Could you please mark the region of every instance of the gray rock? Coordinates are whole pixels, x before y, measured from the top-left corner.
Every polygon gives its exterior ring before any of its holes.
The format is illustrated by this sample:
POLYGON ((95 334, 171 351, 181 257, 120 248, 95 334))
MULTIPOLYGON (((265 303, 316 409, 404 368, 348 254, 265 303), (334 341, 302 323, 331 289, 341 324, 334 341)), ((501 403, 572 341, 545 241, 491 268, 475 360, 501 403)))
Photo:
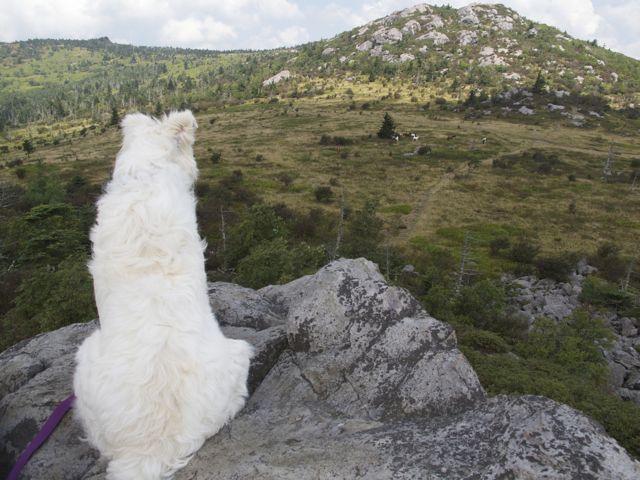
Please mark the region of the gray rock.
POLYGON ((475 31, 463 30, 459 32, 458 37, 459 43, 464 46, 472 44, 476 44, 478 41, 478 35, 475 31))
MULTIPOLYGON (((241 416, 234 421, 227 435, 219 435, 207 443, 177 476, 177 480, 224 479, 266 479, 270 480, 327 479, 419 479, 444 480, 468 478, 489 479, 604 479, 631 480, 640 476, 640 464, 629 457, 597 424, 573 409, 540 397, 496 397, 456 416, 413 418, 394 423, 384 423, 352 417, 341 417, 324 407, 297 372, 294 363, 286 373, 300 377, 293 395, 277 399, 282 402, 265 411, 260 388, 241 416)), ((282 383, 283 389, 292 385, 282 383)))
POLYGON ((434 45, 442 45, 448 43, 450 40, 446 34, 439 32, 433 31, 422 35, 416 38, 418 40, 428 40, 432 41, 434 45))
POLYGON ((413 413, 443 413, 459 410, 485 397, 474 372, 456 347, 455 334, 451 327, 430 317, 407 291, 386 284, 376 265, 364 259, 334 261, 314 275, 301 278, 286 285, 268 287, 260 292, 287 311, 287 330, 290 347, 294 350, 295 363, 316 392, 322 392, 323 400, 337 410, 349 414, 365 412, 367 417, 376 419, 413 413))
POLYGON ((400 17, 405 17, 413 15, 419 13, 429 13, 432 11, 431 6, 425 3, 426 4, 419 4, 412 7, 406 8, 399 12, 400 17))
MULTIPOLYGON (((176 475, 176 480, 235 479, 302 479, 311 478, 368 479, 543 478, 638 479, 640 466, 594 422, 573 409, 540 397, 498 397, 487 400, 473 370, 458 350, 452 328, 430 317, 406 291, 388 285, 373 263, 362 259, 335 261, 314 274, 284 285, 268 287, 253 293, 225 284, 211 285, 219 302, 242 312, 267 310, 287 323, 255 330, 255 316, 226 312, 236 325, 222 327, 227 336, 249 340, 257 348, 250 379, 253 394, 241 414, 200 449, 188 465, 176 475)), ((26 445, 57 402, 70 393, 74 351, 96 324, 77 324, 34 338, 0 354, 0 383, 6 392, 0 400, 0 476, 7 473, 18 452, 26 445)), ((105 465, 96 452, 80 441, 81 431, 72 416, 67 416, 47 443, 37 452, 24 473, 23 479, 104 480, 105 465)), ((640 392, 624 389, 630 397, 640 392)))
POLYGON ((425 28, 430 29, 436 29, 444 27, 444 22, 442 18, 438 15, 429 15, 425 20, 428 22, 425 24, 425 28))
POLYGON ((359 51, 368 51, 372 49, 373 48, 373 44, 371 41, 367 40, 366 41, 361 43, 356 46, 356 49, 359 51))
POLYGON ((322 51, 322 55, 324 56, 334 54, 332 53, 336 52, 336 49, 332 47, 327 47, 322 51))
POLYGON ((385 44, 391 44, 396 43, 402 40, 403 36, 402 32, 396 28, 391 28, 383 27, 378 30, 373 34, 372 38, 373 42, 380 45, 385 44))
POLYGON ((476 25, 480 23, 480 21, 474 10, 474 5, 468 5, 459 9, 458 10, 459 22, 466 25, 476 25))
POLYGON ((274 306, 267 300, 254 290, 230 283, 218 282, 209 284, 209 297, 212 308, 220 325, 247 327, 260 330, 284 323, 284 319, 279 315, 274 306))
POLYGON ((263 81, 263 86, 267 86, 269 85, 276 84, 291 77, 291 72, 288 70, 283 70, 275 75, 263 81))
POLYGON ((421 30, 421 26, 420 23, 415 20, 410 20, 404 25, 402 29, 402 33, 414 35, 421 30))
POLYGON ((402 53, 399 57, 399 62, 403 63, 408 61, 412 61, 416 58, 415 57, 413 54, 407 53, 402 53))
POLYGON ((620 318, 620 335, 627 337, 633 337, 638 335, 638 330, 634 323, 631 319, 627 317, 620 318))

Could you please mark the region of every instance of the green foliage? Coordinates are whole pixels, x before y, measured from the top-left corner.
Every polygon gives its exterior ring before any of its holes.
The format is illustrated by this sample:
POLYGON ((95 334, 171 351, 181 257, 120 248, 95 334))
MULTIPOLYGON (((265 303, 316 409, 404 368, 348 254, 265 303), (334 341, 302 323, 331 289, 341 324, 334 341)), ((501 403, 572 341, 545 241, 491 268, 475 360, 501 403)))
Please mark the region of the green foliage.
POLYGON ((535 244, 525 238, 520 238, 518 242, 512 245, 509 256, 511 260, 519 263, 526 264, 532 264, 539 251, 539 247, 535 244))
POLYGON ((302 242, 292 246, 283 238, 276 238, 268 242, 255 246, 248 255, 241 259, 238 264, 236 280, 242 285, 256 289, 272 284, 286 283, 302 275, 312 273, 320 267, 325 259, 324 250, 319 247, 312 247, 302 242))
POLYGON ((540 256, 535 259, 535 264, 539 278, 545 278, 552 279, 558 282, 563 282, 567 280, 569 275, 573 270, 577 260, 574 255, 564 254, 553 256, 540 256))
POLYGON ((8 223, 4 232, 6 241, 2 253, 15 261, 17 265, 28 267, 40 265, 56 265, 69 256, 80 254, 88 251, 87 226, 85 222, 89 219, 83 217, 78 210, 68 204, 62 203, 42 204, 32 208, 22 216, 8 223))
POLYGON ((96 311, 94 303, 92 282, 86 267, 87 256, 64 259, 55 269, 47 268, 41 268, 37 270, 27 279, 20 284, 15 301, 15 308, 6 315, 0 323, 2 332, 0 349, 6 348, 17 341, 44 331, 53 330, 72 323, 85 322, 96 317, 96 311))
POLYGON ((546 81, 543 75, 542 76, 542 71, 539 71, 535 81, 532 87, 532 89, 533 93, 540 94, 544 92, 546 84, 546 81))
POLYGON ((385 112, 382 124, 377 134, 378 137, 384 139, 391 139, 396 133, 395 128, 396 130, 396 123, 388 112, 385 112))
POLYGON ((329 203, 334 196, 333 191, 330 186, 318 186, 314 191, 314 196, 317 201, 323 203, 329 203))
POLYGON ((363 257, 374 260, 381 260, 380 256, 380 245, 383 239, 383 220, 376 215, 377 206, 375 203, 367 202, 363 208, 355 211, 351 216, 347 225, 345 232, 343 245, 340 254, 347 257, 352 258, 363 257))
POLYGON ((477 351, 491 354, 492 353, 505 353, 510 351, 510 346, 501 336, 491 331, 474 329, 467 329, 458 335, 458 339, 460 343, 477 351))
POLYGON ((591 256, 589 259, 589 263, 598 269, 599 274, 607 280, 611 282, 618 282, 625 276, 627 269, 627 264, 621 255, 621 250, 619 246, 610 242, 605 242, 598 247, 596 254, 591 256))
POLYGON ((631 307, 633 303, 633 297, 630 293, 622 291, 615 285, 605 280, 592 275, 587 278, 584 283, 582 292, 579 297, 580 301, 587 303, 594 306, 618 309, 619 310, 631 307))
POLYGON ((252 249, 263 243, 269 242, 277 238, 283 238, 287 236, 288 232, 287 227, 283 219, 279 217, 271 206, 262 204, 258 204, 250 208, 242 221, 232 228, 229 234, 229 240, 230 244, 228 254, 228 261, 232 264, 237 264, 241 259, 249 254, 252 249))
POLYGON ((65 188, 63 182, 53 170, 42 162, 38 162, 28 180, 26 191, 26 200, 32 206, 54 203, 60 203, 64 201, 65 197, 65 188))
POLYGON ((25 139, 22 144, 22 148, 28 156, 35 151, 35 147, 31 139, 25 139))

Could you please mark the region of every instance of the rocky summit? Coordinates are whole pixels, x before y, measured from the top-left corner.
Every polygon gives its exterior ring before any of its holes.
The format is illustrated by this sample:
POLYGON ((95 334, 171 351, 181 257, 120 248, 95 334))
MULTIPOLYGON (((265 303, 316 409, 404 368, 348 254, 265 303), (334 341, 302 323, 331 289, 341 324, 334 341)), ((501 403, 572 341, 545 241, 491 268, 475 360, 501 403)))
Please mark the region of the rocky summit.
MULTIPOLYGON (((299 479, 304 478, 429 479, 640 479, 640 465, 595 422, 573 409, 542 397, 487 397, 471 367, 457 347, 454 329, 428 315, 405 290, 388 285, 374 264, 364 259, 339 260, 329 264, 316 273, 284 285, 270 286, 258 291, 223 283, 210 284, 211 302, 227 335, 246 339, 257 347, 250 378, 252 394, 244 410, 220 433, 208 441, 176 478, 180 480, 209 479, 299 479)), ((0 355, 0 472, 4 475, 56 405, 70 393, 75 349, 96 326, 95 322, 71 325, 20 343, 0 355)), ((105 464, 81 438, 81 429, 70 414, 26 467, 23 479, 103 479, 105 464)))

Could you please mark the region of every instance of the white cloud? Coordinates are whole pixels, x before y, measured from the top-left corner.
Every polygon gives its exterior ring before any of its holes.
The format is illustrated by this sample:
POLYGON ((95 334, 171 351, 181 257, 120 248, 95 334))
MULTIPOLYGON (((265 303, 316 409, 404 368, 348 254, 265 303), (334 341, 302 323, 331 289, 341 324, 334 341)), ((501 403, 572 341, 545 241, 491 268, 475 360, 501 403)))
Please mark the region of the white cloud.
POLYGON ((222 40, 226 41, 237 36, 233 28, 225 23, 220 22, 209 16, 202 19, 197 19, 192 17, 181 20, 170 20, 166 22, 162 29, 162 38, 164 43, 171 46, 198 47, 212 48, 222 40))

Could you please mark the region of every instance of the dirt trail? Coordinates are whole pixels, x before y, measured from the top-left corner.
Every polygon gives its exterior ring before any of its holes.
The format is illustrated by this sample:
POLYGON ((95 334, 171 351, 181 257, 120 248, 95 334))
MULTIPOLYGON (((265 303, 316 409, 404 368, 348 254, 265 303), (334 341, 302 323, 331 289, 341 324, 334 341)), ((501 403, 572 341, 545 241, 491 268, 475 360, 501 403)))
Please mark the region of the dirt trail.
MULTIPOLYGON (((448 187, 457 174, 466 172, 468 168, 467 164, 465 163, 452 172, 447 172, 438 179, 435 184, 430 185, 418 194, 412 210, 403 220, 406 228, 399 231, 394 240, 399 245, 405 244, 414 236, 414 232, 424 230, 418 227, 425 224, 430 219, 429 210, 432 204, 431 199, 435 194, 448 187)), ((491 166, 493 160, 506 155, 516 155, 528 150, 522 147, 521 149, 500 153, 481 161, 481 166, 491 166)))

